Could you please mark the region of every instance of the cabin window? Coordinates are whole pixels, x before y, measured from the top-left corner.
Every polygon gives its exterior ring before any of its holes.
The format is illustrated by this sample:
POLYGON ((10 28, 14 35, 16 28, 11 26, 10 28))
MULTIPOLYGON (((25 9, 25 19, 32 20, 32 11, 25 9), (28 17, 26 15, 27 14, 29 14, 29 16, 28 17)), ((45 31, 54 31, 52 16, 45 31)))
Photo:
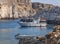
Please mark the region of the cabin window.
POLYGON ((28 22, 32 22, 34 20, 32 19, 22 19, 19 21, 28 22))

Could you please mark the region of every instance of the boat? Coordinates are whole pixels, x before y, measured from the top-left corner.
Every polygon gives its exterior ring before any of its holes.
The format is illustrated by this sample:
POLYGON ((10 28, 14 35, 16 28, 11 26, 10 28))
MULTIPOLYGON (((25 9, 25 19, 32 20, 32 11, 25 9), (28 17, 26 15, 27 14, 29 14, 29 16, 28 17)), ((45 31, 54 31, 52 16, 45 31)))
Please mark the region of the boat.
POLYGON ((45 18, 41 18, 40 21, 40 26, 44 26, 43 27, 47 26, 47 22, 45 18))
POLYGON ((20 21, 18 23, 22 26, 24 27, 29 26, 29 27, 36 26, 47 26, 46 20, 39 20, 41 19, 36 20, 31 18, 22 18, 24 19, 20 19, 20 21))
POLYGON ((24 39, 33 38, 36 36, 32 35, 18 35, 14 37, 17 39, 23 39, 26 38, 24 39))

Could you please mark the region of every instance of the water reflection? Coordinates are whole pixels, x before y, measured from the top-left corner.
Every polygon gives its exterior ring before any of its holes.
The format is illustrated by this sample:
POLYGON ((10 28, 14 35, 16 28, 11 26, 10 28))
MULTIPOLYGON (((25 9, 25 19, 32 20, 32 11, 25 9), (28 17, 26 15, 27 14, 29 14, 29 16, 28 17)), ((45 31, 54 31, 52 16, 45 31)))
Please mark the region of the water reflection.
POLYGON ((43 36, 47 34, 48 32, 52 31, 52 28, 48 29, 50 28, 44 27, 20 27, 22 28, 18 28, 20 29, 19 32, 21 34, 32 35, 39 36, 43 36))
POLYGON ((48 32, 52 31, 52 27, 49 28, 48 26, 46 27, 20 27, 20 26, 17 22, 16 20, 8 20, 10 21, 0 22, 0 44, 18 44, 18 42, 15 38, 15 35, 19 33, 20 34, 25 35, 23 34, 29 35, 42 36, 46 35, 48 32))

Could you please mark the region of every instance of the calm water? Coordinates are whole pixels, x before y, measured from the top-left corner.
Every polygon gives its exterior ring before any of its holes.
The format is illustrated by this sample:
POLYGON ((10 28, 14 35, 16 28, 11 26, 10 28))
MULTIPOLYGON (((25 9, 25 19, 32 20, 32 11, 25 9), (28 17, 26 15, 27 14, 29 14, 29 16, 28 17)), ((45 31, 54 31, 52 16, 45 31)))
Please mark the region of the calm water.
POLYGON ((23 34, 28 35, 43 36, 47 34, 47 33, 53 30, 52 27, 54 26, 50 25, 46 27, 20 27, 20 25, 16 22, 19 20, 1 20, 0 23, 0 44, 18 44, 18 40, 15 39, 15 35, 19 33, 25 35, 23 34))

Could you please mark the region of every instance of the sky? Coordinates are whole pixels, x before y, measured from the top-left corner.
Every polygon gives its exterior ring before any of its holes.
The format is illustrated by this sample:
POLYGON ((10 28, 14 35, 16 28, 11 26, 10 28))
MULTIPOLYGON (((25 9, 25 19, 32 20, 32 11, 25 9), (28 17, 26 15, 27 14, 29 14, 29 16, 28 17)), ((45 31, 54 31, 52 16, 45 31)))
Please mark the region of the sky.
POLYGON ((60 0, 32 0, 32 2, 39 2, 47 4, 51 4, 55 5, 60 6, 60 0))

